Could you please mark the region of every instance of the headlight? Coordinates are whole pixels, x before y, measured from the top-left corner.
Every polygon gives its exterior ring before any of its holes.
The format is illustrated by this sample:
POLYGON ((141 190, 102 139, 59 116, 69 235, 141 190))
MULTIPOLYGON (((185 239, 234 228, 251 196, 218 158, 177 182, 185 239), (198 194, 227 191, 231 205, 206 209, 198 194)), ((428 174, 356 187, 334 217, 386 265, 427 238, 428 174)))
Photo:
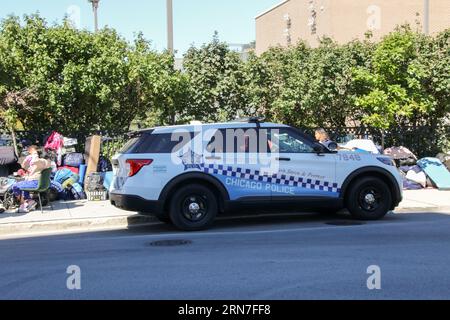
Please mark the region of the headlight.
POLYGON ((384 157, 377 157, 377 159, 381 162, 386 165, 392 166, 396 166, 395 161, 393 159, 384 157))

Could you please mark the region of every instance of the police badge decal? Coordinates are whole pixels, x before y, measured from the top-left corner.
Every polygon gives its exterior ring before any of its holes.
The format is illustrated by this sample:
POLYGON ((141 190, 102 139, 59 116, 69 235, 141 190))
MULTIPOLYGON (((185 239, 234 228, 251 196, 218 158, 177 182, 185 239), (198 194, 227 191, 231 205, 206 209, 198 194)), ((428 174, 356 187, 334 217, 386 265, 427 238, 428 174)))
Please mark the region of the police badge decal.
POLYGON ((182 154, 180 157, 184 166, 185 171, 189 169, 195 169, 202 170, 203 165, 203 156, 195 153, 195 152, 189 149, 186 153, 182 154))

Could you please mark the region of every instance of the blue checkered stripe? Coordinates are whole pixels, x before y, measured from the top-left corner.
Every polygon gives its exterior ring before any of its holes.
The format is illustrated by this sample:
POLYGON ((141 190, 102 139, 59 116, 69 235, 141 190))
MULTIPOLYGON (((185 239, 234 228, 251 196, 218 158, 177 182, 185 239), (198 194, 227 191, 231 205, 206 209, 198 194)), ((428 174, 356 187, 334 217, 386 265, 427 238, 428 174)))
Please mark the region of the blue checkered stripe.
POLYGON ((287 176, 283 174, 275 174, 271 176, 263 175, 260 171, 256 170, 237 168, 235 168, 228 166, 212 164, 203 165, 203 170, 205 173, 250 180, 253 180, 267 183, 284 185, 294 187, 298 187, 322 191, 337 193, 341 191, 337 183, 333 183, 326 181, 315 180, 296 176, 287 176))

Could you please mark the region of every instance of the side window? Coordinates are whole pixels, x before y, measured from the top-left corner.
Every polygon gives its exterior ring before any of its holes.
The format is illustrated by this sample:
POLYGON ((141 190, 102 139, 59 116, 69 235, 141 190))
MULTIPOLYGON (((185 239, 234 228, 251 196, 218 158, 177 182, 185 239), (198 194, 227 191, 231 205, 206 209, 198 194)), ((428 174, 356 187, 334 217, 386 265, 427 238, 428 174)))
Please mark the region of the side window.
POLYGON ((207 151, 211 153, 256 153, 258 149, 258 143, 257 132, 255 128, 230 128, 226 129, 218 129, 211 139, 206 148, 207 151))
POLYGON ((183 141, 183 137, 180 135, 178 140, 172 141, 172 134, 168 133, 162 134, 146 134, 139 137, 139 141, 134 143, 134 145, 127 153, 141 154, 146 153, 166 153, 164 154, 175 152, 179 150, 185 145, 191 141, 193 137, 193 133, 189 133, 191 134, 190 138, 183 141), (182 141, 185 144, 181 144, 182 141))
POLYGON ((268 143, 270 152, 275 153, 314 153, 313 145, 303 137, 299 134, 293 130, 288 128, 280 128, 278 129, 271 129, 268 138, 268 143))

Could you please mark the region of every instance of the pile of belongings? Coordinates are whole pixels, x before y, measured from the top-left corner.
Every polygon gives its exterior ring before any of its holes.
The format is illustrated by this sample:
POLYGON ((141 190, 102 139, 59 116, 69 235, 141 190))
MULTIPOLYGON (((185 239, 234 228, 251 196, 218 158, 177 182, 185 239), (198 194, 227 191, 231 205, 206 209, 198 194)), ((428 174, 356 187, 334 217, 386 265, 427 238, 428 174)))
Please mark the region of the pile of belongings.
POLYGON ((391 157, 396 162, 397 166, 397 167, 404 166, 411 166, 415 165, 418 159, 417 158, 408 148, 402 146, 400 147, 394 147, 388 148, 384 150, 384 155, 387 155, 391 157))
POLYGON ((410 150, 405 147, 393 147, 385 150, 384 154, 393 157, 403 176, 403 187, 407 190, 416 190, 424 188, 437 188, 440 190, 450 190, 450 172, 448 168, 445 164, 445 161, 450 160, 450 155, 448 159, 443 155, 441 155, 441 159, 444 160, 444 163, 437 157, 435 158, 429 157, 418 159, 410 150))
MULTIPOLYGON (((53 131, 43 139, 44 151, 45 156, 52 162, 52 169, 51 184, 48 194, 49 201, 64 200, 80 200, 89 198, 89 192, 102 192, 107 195, 113 176, 111 163, 107 157, 100 156, 98 161, 97 172, 86 175, 87 167, 83 153, 77 152, 75 147, 78 143, 77 139, 65 137, 56 131, 53 131)), ((25 170, 21 170, 18 157, 16 155, 13 147, 0 146, 0 177, 7 177, 16 171, 20 176, 26 174, 25 170), (14 170, 8 167, 10 163, 14 164, 14 170)), ((21 163, 29 157, 26 147, 32 144, 31 141, 25 140, 21 142, 23 149, 21 156, 21 163)), ((15 181, 14 179, 3 179, 0 190, 8 190, 15 181)))
POLYGON ((87 199, 85 194, 81 183, 80 182, 80 176, 77 174, 66 168, 61 168, 55 173, 51 182, 49 197, 50 201, 54 201, 59 199, 70 200, 76 200, 87 199))
POLYGON ((431 180, 427 176, 423 170, 417 165, 412 166, 402 166, 399 168, 403 176, 403 188, 406 190, 417 190, 425 188, 430 187, 434 188, 435 186, 431 180))

